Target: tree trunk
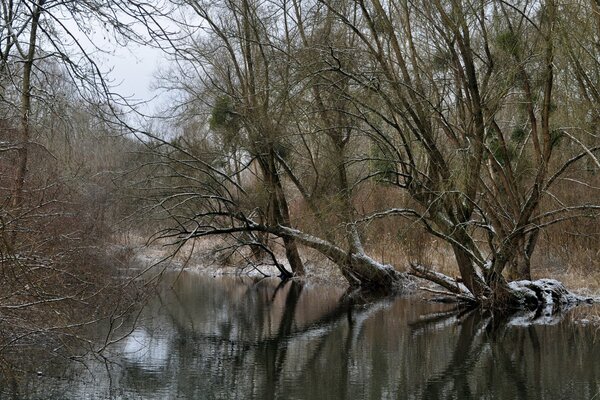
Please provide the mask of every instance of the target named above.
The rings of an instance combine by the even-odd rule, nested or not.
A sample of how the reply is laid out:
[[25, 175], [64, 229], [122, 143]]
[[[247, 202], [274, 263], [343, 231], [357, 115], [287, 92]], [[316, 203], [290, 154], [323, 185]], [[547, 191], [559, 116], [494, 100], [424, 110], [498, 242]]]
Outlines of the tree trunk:
[[348, 252], [337, 246], [327, 241], [302, 232], [292, 228], [281, 226], [274, 228], [267, 228], [269, 232], [281, 237], [289, 237], [294, 239], [298, 243], [316, 250], [328, 258], [338, 266], [341, 272], [351, 286], [377, 290], [391, 291], [400, 287], [408, 281], [408, 276], [395, 270], [391, 265], [383, 265], [362, 252]]
[[519, 251], [515, 256], [512, 261], [508, 264], [506, 276], [509, 281], [524, 280], [531, 280], [530, 265], [530, 260], [525, 255], [523, 251]]
[[514, 257], [509, 263], [507, 270], [507, 278], [509, 281], [522, 280], [532, 280], [531, 269], [531, 260], [539, 235], [539, 229], [530, 233], [519, 241], [517, 252]]
[[[270, 145], [267, 157], [258, 157], [259, 164], [261, 167], [265, 181], [267, 184], [269, 192], [270, 222], [274, 225], [292, 226], [287, 201], [275, 162], [275, 157], [272, 145]], [[293, 275], [302, 276], [305, 274], [304, 265], [300, 256], [295, 239], [294, 237], [288, 237], [284, 236], [283, 238], [286, 255], [288, 261]]]
[[464, 284], [474, 297], [478, 299], [487, 297], [490, 295], [490, 291], [483, 278], [477, 271], [477, 267], [475, 266], [471, 255], [462, 247], [454, 243], [452, 246], [462, 280]]
[[298, 249], [296, 242], [293, 238], [285, 237], [283, 239], [287, 259], [294, 275], [299, 276], [305, 275], [304, 265], [300, 257]]
[[[31, 91], [32, 87], [31, 80], [33, 67], [36, 53], [37, 31], [44, 1], [45, 0], [39, 0], [33, 11], [31, 22], [31, 31], [30, 31], [28, 52], [23, 67], [23, 73], [21, 91], [20, 120], [20, 131], [19, 146], [17, 156], [16, 169], [10, 205], [12, 210], [17, 210], [23, 205], [23, 194], [27, 170], [30, 138]], [[17, 228], [15, 227], [10, 239], [11, 245], [15, 245]]]
[[[278, 218], [277, 222], [286, 226], [291, 226], [291, 220], [287, 201], [275, 162], [275, 157], [274, 150], [271, 145], [270, 163], [271, 171], [276, 197], [276, 206], [279, 212]], [[301, 259], [295, 239], [291, 237], [284, 237], [283, 239], [287, 258], [294, 275], [301, 276], [305, 275], [304, 265]]]

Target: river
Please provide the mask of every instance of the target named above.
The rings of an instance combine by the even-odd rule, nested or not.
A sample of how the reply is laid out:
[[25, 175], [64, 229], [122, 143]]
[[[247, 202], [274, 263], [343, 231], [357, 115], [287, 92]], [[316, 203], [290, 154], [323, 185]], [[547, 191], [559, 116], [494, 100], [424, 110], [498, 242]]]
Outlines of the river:
[[580, 307], [558, 318], [539, 318], [546, 323], [528, 323], [522, 318], [505, 319], [477, 311], [456, 310], [453, 305], [425, 302], [419, 294], [376, 300], [358, 298], [348, 299], [343, 290], [331, 287], [246, 277], [216, 277], [184, 272], [173, 284], [174, 275], [167, 276], [155, 297], [143, 310], [132, 333], [103, 352], [102, 357], [91, 357], [78, 361], [55, 359], [50, 363], [25, 363], [26, 374], [12, 380], [2, 379], [0, 398], [17, 399], [600, 399], [600, 329], [584, 320], [587, 314], [598, 314], [598, 308]]

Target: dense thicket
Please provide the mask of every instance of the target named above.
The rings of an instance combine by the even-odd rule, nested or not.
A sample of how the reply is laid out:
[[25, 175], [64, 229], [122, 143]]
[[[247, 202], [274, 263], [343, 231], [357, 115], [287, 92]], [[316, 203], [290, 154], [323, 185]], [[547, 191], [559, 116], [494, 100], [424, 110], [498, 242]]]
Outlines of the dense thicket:
[[134, 303], [132, 299], [137, 295], [133, 286], [124, 294], [114, 280], [116, 267], [127, 259], [127, 254], [112, 245], [111, 236], [124, 208], [116, 184], [119, 173], [127, 168], [133, 152], [139, 149], [139, 144], [123, 135], [127, 130], [122, 120], [127, 102], [111, 91], [101, 68], [90, 54], [101, 51], [90, 46], [95, 22], [114, 36], [137, 38], [130, 21], [127, 25], [115, 17], [116, 10], [128, 11], [116, 2], [76, 2], [48, 0], [0, 1], [0, 354], [17, 342], [40, 340], [55, 349], [69, 349], [68, 345], [60, 340], [77, 335], [77, 329], [109, 316], [115, 320]]

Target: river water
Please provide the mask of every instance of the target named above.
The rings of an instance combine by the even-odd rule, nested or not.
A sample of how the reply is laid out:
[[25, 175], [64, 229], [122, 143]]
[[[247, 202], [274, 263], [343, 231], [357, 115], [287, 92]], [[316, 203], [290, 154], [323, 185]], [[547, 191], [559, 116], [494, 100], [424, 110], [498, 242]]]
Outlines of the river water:
[[598, 308], [581, 307], [567, 313], [560, 319], [545, 319], [546, 324], [529, 324], [522, 318], [505, 319], [478, 312], [456, 311], [452, 305], [426, 302], [417, 295], [374, 301], [362, 298], [348, 299], [344, 292], [335, 288], [290, 282], [282, 284], [277, 280], [234, 277], [213, 277], [184, 272], [173, 284], [173, 277], [167, 277], [161, 289], [140, 316], [131, 335], [108, 348], [101, 357], [89, 358], [82, 362], [56, 360], [31, 367], [25, 375], [12, 381], [2, 380], [0, 398], [15, 399], [593, 399], [600, 399], [600, 330], [585, 321], [586, 315], [598, 313]]

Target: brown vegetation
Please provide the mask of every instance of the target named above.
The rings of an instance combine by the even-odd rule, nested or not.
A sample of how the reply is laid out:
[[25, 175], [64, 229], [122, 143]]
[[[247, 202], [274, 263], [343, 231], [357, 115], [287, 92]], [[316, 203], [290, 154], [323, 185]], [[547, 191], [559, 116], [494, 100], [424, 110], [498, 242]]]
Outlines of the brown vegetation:
[[[0, 357], [17, 344], [32, 343], [56, 350], [56, 354], [70, 355], [72, 343], [86, 339], [80, 332], [87, 326], [111, 318], [117, 321], [137, 303], [138, 291], [133, 283], [126, 291], [116, 269], [132, 264], [131, 255], [125, 247], [117, 247], [111, 239], [119, 213], [116, 189], [109, 174], [119, 170], [125, 157], [119, 148], [128, 142], [118, 139], [111, 139], [112, 151], [107, 144], [93, 155], [89, 154], [90, 143], [104, 141], [91, 132], [81, 136], [69, 135], [69, 144], [53, 135], [51, 140], [35, 128], [28, 154], [27, 178], [21, 190], [24, 197], [17, 208], [10, 206], [12, 195], [12, 167], [15, 155], [9, 151], [2, 159], [5, 167], [0, 175], [0, 202], [3, 206], [0, 251]], [[10, 140], [10, 129], [4, 129], [3, 139]]]

